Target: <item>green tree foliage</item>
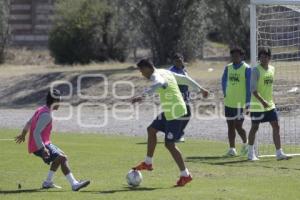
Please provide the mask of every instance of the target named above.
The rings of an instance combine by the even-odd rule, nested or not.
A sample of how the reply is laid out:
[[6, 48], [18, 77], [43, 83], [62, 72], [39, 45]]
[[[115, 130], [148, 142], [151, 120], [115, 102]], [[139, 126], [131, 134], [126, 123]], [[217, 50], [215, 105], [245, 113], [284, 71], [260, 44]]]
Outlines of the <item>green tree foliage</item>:
[[4, 61], [5, 55], [4, 57], [5, 51], [5, 49], [7, 45], [8, 39], [8, 20], [8, 1], [6, 0], [2, 0], [4, 1], [0, 1], [0, 63], [3, 63]]
[[98, 61], [115, 60], [124, 61], [127, 56], [128, 39], [126, 37], [126, 31], [122, 31], [123, 26], [119, 20], [119, 14], [116, 9], [122, 9], [113, 5], [112, 1], [98, 0], [58, 0], [56, 6], [54, 21], [55, 21], [53, 28], [50, 33], [49, 38], [49, 48], [57, 63], [65, 64], [82, 63], [88, 63], [92, 61]]
[[153, 59], [156, 64], [164, 64], [169, 62], [175, 52], [182, 52], [187, 59], [191, 59], [202, 56], [203, 42], [206, 33], [205, 18], [207, 10], [205, 1], [193, 0], [132, 0], [126, 2], [127, 9], [129, 12], [131, 19], [135, 24], [136, 28], [142, 33], [144, 42], [147, 46], [151, 48]]
[[249, 58], [250, 52], [250, 12], [248, 6], [250, 2], [249, 0], [206, 0], [209, 7], [210, 12], [208, 16], [211, 20], [213, 22], [210, 30], [219, 34], [219, 37], [213, 39], [218, 39], [227, 44], [231, 46], [238, 45], [242, 47], [246, 52], [246, 53]]

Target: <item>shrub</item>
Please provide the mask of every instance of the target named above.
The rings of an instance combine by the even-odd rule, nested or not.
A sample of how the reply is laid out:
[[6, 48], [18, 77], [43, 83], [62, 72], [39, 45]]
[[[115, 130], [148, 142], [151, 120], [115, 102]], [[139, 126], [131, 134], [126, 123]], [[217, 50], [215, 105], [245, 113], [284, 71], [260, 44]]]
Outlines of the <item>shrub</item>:
[[60, 64], [70, 64], [79, 63], [84, 64], [93, 61], [98, 61], [115, 60], [124, 61], [127, 57], [127, 45], [125, 37], [121, 33], [123, 31], [118, 28], [117, 15], [113, 7], [109, 5], [106, 1], [92, 0], [59, 0], [56, 4], [54, 24], [49, 36], [49, 48], [53, 57], [54, 57], [56, 62]]

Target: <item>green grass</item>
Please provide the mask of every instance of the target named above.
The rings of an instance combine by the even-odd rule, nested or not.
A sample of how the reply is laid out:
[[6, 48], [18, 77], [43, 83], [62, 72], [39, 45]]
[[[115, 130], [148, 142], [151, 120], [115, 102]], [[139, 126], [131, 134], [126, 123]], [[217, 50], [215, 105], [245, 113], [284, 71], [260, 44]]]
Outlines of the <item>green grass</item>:
[[[223, 143], [196, 140], [187, 138], [187, 142], [179, 145], [185, 155], [187, 164], [194, 177], [192, 183], [182, 188], [173, 188], [178, 175], [178, 170], [162, 143], [158, 143], [155, 159], [155, 170], [151, 172], [143, 172], [144, 179], [140, 187], [133, 189], [126, 186], [125, 176], [130, 168], [144, 158], [146, 147], [144, 137], [131, 137], [88, 134], [53, 134], [53, 142], [65, 151], [69, 158], [71, 167], [75, 176], [79, 179], [90, 179], [92, 183], [89, 187], [77, 193], [72, 192], [64, 176], [59, 171], [55, 177], [55, 182], [59, 185], [63, 186], [64, 190], [38, 190], [48, 171], [48, 167], [40, 159], [27, 153], [26, 144], [18, 145], [11, 141], [0, 140], [0, 199], [20, 199], [24, 200], [59, 199], [69, 200], [74, 199], [123, 199], [145, 199], [154, 200], [167, 199], [219, 199], [254, 200], [258, 199], [265, 200], [287, 199], [288, 200], [299, 199], [300, 193], [300, 174], [299, 157], [286, 161], [277, 161], [273, 158], [266, 158], [254, 163], [248, 162], [243, 157], [231, 158], [225, 158], [221, 156], [225, 151], [227, 144]], [[13, 130], [1, 130], [0, 135], [1, 139], [13, 137], [18, 132]], [[18, 182], [22, 185], [22, 190], [17, 189]]]

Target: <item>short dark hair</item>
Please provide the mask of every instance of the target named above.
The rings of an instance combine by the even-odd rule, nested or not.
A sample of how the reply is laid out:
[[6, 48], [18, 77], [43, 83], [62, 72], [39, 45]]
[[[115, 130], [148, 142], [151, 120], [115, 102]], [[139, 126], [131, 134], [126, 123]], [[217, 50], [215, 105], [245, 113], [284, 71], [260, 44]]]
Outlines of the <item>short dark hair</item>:
[[272, 54], [271, 53], [271, 49], [267, 47], [261, 47], [260, 49], [259, 47], [258, 53], [258, 57], [259, 59], [262, 54], [267, 55], [270, 59]]
[[154, 68], [154, 64], [152, 62], [149, 58], [145, 59], [141, 59], [137, 64], [138, 67], [141, 68], [143, 67]]
[[175, 53], [173, 57], [174, 60], [179, 59], [184, 59], [183, 55], [179, 53]]
[[231, 48], [230, 51], [231, 56], [232, 54], [238, 52], [236, 53], [240, 53], [240, 55], [244, 55], [245, 54], [244, 50], [240, 47], [239, 46], [235, 46]]
[[51, 106], [52, 104], [60, 101], [61, 97], [61, 92], [57, 89], [50, 89], [50, 90], [47, 95], [46, 102], [47, 106]]

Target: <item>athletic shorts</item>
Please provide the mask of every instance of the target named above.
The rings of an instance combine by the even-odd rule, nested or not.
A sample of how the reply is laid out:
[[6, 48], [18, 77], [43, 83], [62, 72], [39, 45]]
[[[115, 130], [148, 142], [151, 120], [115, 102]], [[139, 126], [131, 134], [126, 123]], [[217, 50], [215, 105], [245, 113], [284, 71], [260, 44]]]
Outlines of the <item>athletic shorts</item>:
[[156, 118], [151, 124], [149, 127], [151, 127], [155, 129], [165, 133], [165, 142], [168, 143], [173, 143], [179, 140], [184, 134], [184, 129], [186, 126], [190, 118], [190, 114], [189, 113], [186, 115], [178, 119], [172, 120], [166, 120], [164, 113], [160, 113]]
[[251, 119], [252, 123], [262, 123], [267, 122], [278, 121], [278, 114], [276, 110], [277, 109], [274, 109], [269, 111], [263, 112], [251, 112]]
[[43, 149], [37, 150], [39, 151], [34, 152], [35, 155], [43, 159], [43, 160], [46, 164], [50, 165], [50, 163], [54, 161], [57, 157], [64, 154], [62, 150], [59, 149], [59, 148], [52, 144], [49, 144], [45, 146], [49, 151], [50, 156], [48, 157], [50, 158], [44, 159], [44, 157], [42, 155]]
[[242, 121], [244, 120], [243, 109], [241, 108], [232, 108], [225, 106], [225, 116], [227, 120], [237, 120]]

